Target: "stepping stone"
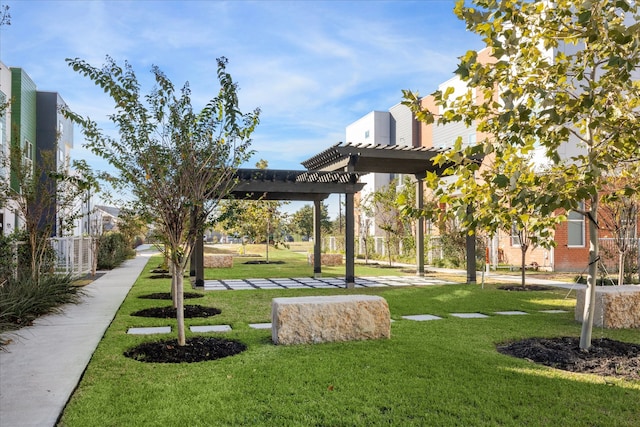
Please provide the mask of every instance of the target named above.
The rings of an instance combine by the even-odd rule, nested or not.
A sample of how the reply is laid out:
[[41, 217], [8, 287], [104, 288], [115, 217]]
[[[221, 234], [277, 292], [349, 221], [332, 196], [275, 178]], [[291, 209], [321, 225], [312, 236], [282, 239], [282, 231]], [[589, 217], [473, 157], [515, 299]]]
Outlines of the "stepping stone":
[[228, 325], [206, 325], [202, 326], [191, 326], [190, 329], [193, 332], [227, 332], [232, 330], [232, 328]]
[[165, 327], [149, 327], [129, 328], [126, 334], [138, 335], [157, 334], [170, 333], [171, 329], [170, 325]]
[[495, 312], [496, 314], [501, 315], [527, 315], [528, 313], [521, 311], [498, 311], [500, 312]]
[[403, 319], [418, 321], [421, 321], [438, 320], [443, 318], [435, 315], [424, 314], [422, 315], [414, 315], [402, 316]]
[[249, 327], [253, 329], [271, 329], [272, 327], [272, 323], [256, 323], [254, 324], [249, 324]]
[[539, 311], [542, 313], [555, 314], [563, 313], [565, 313], [569, 312], [565, 310], [553, 309], [551, 310], [543, 310]]
[[479, 313], [450, 313], [451, 316], [461, 318], [485, 318], [489, 317], [489, 316]]

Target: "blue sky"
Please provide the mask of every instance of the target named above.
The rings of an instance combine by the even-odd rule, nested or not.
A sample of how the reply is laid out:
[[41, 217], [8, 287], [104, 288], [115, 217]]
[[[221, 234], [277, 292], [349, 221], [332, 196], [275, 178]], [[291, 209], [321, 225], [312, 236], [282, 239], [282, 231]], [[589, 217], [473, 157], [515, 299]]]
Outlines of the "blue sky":
[[[109, 98], [86, 78], [76, 73], [65, 62], [65, 58], [79, 57], [99, 67], [110, 54], [118, 63], [131, 62], [146, 92], [152, 88], [150, 67], [158, 65], [178, 87], [189, 80], [195, 106], [200, 107], [217, 92], [216, 57], [224, 56], [229, 59], [228, 69], [240, 88], [239, 97], [242, 111], [261, 108], [261, 122], [253, 137], [253, 147], [257, 153], [247, 166], [251, 167], [260, 158], [267, 160], [271, 169], [303, 169], [300, 162], [344, 139], [346, 126], [373, 110], [386, 110], [400, 102], [402, 89], [412, 89], [426, 95], [452, 76], [458, 58], [468, 50], [482, 48], [480, 38], [469, 33], [452, 12], [454, 1], [152, 1], [22, 1], [0, 0], [10, 7], [11, 25], [0, 27], [0, 60], [7, 65], [24, 68], [40, 90], [58, 91], [74, 112], [89, 116], [109, 129], [106, 118], [113, 108]], [[82, 135], [76, 130], [73, 156], [85, 159], [97, 169], [105, 168], [105, 162], [82, 149]]]

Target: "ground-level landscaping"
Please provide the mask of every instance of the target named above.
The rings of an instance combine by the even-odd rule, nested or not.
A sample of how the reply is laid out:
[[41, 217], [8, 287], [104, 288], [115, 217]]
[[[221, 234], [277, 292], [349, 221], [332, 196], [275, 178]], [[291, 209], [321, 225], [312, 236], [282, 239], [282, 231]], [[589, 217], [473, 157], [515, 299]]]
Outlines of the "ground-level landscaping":
[[[243, 343], [247, 349], [234, 356], [198, 363], [146, 363], [127, 357], [123, 354], [141, 343], [171, 339], [175, 333], [174, 319], [133, 316], [135, 311], [172, 304], [166, 300], [139, 297], [168, 291], [170, 279], [149, 279], [161, 258], [152, 258], [120, 309], [94, 355], [59, 424], [67, 426], [139, 426], [156, 425], [171, 426], [250, 425], [294, 426], [321, 425], [339, 426], [402, 425], [610, 425], [631, 426], [640, 425], [640, 381], [561, 371], [500, 353], [496, 346], [525, 338], [578, 336], [581, 328], [574, 320], [575, 294], [563, 289], [525, 292], [506, 292], [492, 284], [354, 289], [311, 289], [220, 291], [197, 292], [205, 295], [187, 302], [219, 309], [221, 314], [187, 319], [187, 326], [230, 325], [228, 332], [194, 333], [187, 328], [187, 336], [221, 337]], [[272, 345], [270, 329], [253, 329], [249, 325], [270, 322], [271, 299], [278, 297], [347, 294], [379, 295], [388, 300], [392, 321], [390, 340], [283, 346]], [[637, 329], [615, 330], [594, 329], [594, 337], [640, 344], [640, 333]], [[173, 333], [154, 335], [129, 335], [129, 327], [171, 326]], [[402, 317], [427, 313], [442, 319], [425, 321], [410, 320]], [[481, 313], [487, 318], [457, 318], [451, 313]], [[521, 311], [527, 315], [501, 315], [497, 312]], [[206, 277], [216, 278], [219, 274], [209, 269]]]

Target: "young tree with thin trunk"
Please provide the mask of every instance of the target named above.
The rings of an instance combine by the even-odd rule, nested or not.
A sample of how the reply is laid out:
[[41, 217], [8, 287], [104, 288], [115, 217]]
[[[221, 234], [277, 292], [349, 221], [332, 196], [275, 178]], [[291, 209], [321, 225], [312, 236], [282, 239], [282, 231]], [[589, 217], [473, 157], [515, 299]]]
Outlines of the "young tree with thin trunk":
[[217, 60], [219, 91], [200, 111], [193, 110], [188, 82], [179, 91], [157, 66], [151, 68], [157, 86], [145, 97], [140, 92], [140, 85], [131, 66], [127, 62], [122, 68], [110, 57], [102, 68], [95, 67], [80, 59], [67, 59], [68, 64], [76, 71], [90, 79], [113, 99], [115, 112], [109, 117], [119, 130], [119, 137], [111, 137], [101, 131], [95, 121], [69, 112], [69, 116], [82, 126], [89, 148], [96, 154], [106, 159], [118, 172], [116, 183], [134, 196], [143, 210], [141, 214], [153, 219], [154, 224], [163, 233], [172, 270], [177, 316], [178, 344], [185, 345], [183, 276], [192, 250], [219, 200], [227, 195], [234, 185], [234, 174], [238, 166], [250, 157], [250, 136], [258, 124], [259, 110], [244, 114], [238, 108], [237, 87], [226, 69], [227, 61], [224, 57]]
[[[496, 61], [490, 64], [479, 61], [477, 52], [470, 51], [462, 57], [456, 73], [471, 91], [452, 100], [453, 90], [433, 94], [443, 114], [439, 121], [445, 122], [461, 121], [488, 136], [467, 149], [466, 154], [501, 158], [507, 165], [536, 147], [545, 157], [544, 190], [531, 202], [554, 213], [557, 209], [579, 211], [588, 219], [589, 254], [588, 265], [588, 282], [580, 343], [582, 350], [590, 349], [594, 313], [596, 269], [599, 258], [598, 216], [605, 177], [620, 165], [640, 158], [640, 84], [638, 80], [640, 61], [640, 15], [638, 1], [590, 1], [564, 0], [532, 2], [524, 0], [475, 0], [468, 6], [464, 0], [457, 0], [455, 13], [466, 22], [467, 29], [481, 36]], [[460, 153], [452, 152], [435, 159], [439, 163], [453, 162], [450, 172], [458, 176], [452, 188], [461, 193], [463, 200], [471, 201], [488, 188], [474, 180], [478, 165], [466, 164]], [[421, 108], [416, 95], [406, 91], [405, 98], [420, 120], [433, 123], [436, 113]], [[624, 190], [635, 195], [640, 189], [629, 186]], [[468, 224], [475, 221], [472, 215], [461, 215]], [[580, 148], [563, 156], [565, 147]]]
[[85, 161], [73, 161], [71, 173], [67, 163], [57, 164], [55, 151], [39, 151], [35, 162], [27, 158], [22, 147], [18, 141], [12, 141], [9, 155], [0, 159], [0, 168], [9, 171], [11, 178], [0, 180], [0, 205], [10, 202], [15, 208], [15, 212], [23, 221], [27, 235], [30, 258], [29, 272], [31, 279], [39, 282], [41, 274], [51, 273], [45, 269], [49, 264], [47, 258], [51, 248], [50, 238], [56, 234], [61, 236], [74, 227], [75, 222], [83, 213], [82, 207], [78, 203], [89, 190], [97, 191], [98, 185]]

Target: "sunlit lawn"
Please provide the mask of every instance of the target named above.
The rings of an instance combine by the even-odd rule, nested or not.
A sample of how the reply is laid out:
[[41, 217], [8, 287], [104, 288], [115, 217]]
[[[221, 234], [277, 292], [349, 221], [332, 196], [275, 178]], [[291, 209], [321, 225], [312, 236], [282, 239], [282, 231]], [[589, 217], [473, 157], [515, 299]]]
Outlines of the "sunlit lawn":
[[[640, 426], [640, 382], [614, 380], [583, 374], [572, 374], [502, 355], [495, 350], [495, 344], [525, 337], [579, 335], [579, 325], [573, 320], [574, 296], [565, 290], [533, 292], [504, 292], [491, 285], [450, 285], [421, 287], [357, 289], [213, 291], [186, 303], [219, 307], [223, 314], [206, 319], [187, 319], [188, 325], [231, 324], [232, 332], [208, 334], [240, 340], [249, 347], [243, 354], [219, 360], [190, 364], [149, 364], [125, 358], [121, 353], [139, 343], [168, 337], [126, 335], [128, 327], [175, 325], [175, 321], [129, 316], [136, 310], [165, 304], [169, 301], [141, 299], [137, 296], [169, 290], [169, 279], [150, 279], [150, 269], [160, 264], [160, 258], [153, 257], [131, 291], [97, 349], [78, 388], [64, 412], [61, 426], [204, 426], [221, 425], [316, 426], [450, 426], [540, 425], [557, 426]], [[391, 340], [287, 346], [274, 346], [270, 339], [271, 330], [251, 330], [249, 323], [269, 322], [272, 297], [339, 294], [378, 294], [388, 301], [393, 321]], [[276, 277], [272, 265], [240, 266], [236, 259], [232, 277]], [[639, 330], [596, 330], [593, 335], [640, 343]], [[401, 319], [409, 314], [435, 314], [445, 318], [441, 320], [420, 322]], [[449, 316], [453, 312], [481, 312], [492, 316], [485, 319], [460, 319]], [[310, 266], [301, 266], [281, 274], [295, 276], [310, 275]], [[494, 311], [524, 310], [529, 316], [497, 316]], [[547, 315], [539, 310], [564, 308], [568, 313]], [[221, 278], [221, 271], [207, 271], [207, 277]]]

